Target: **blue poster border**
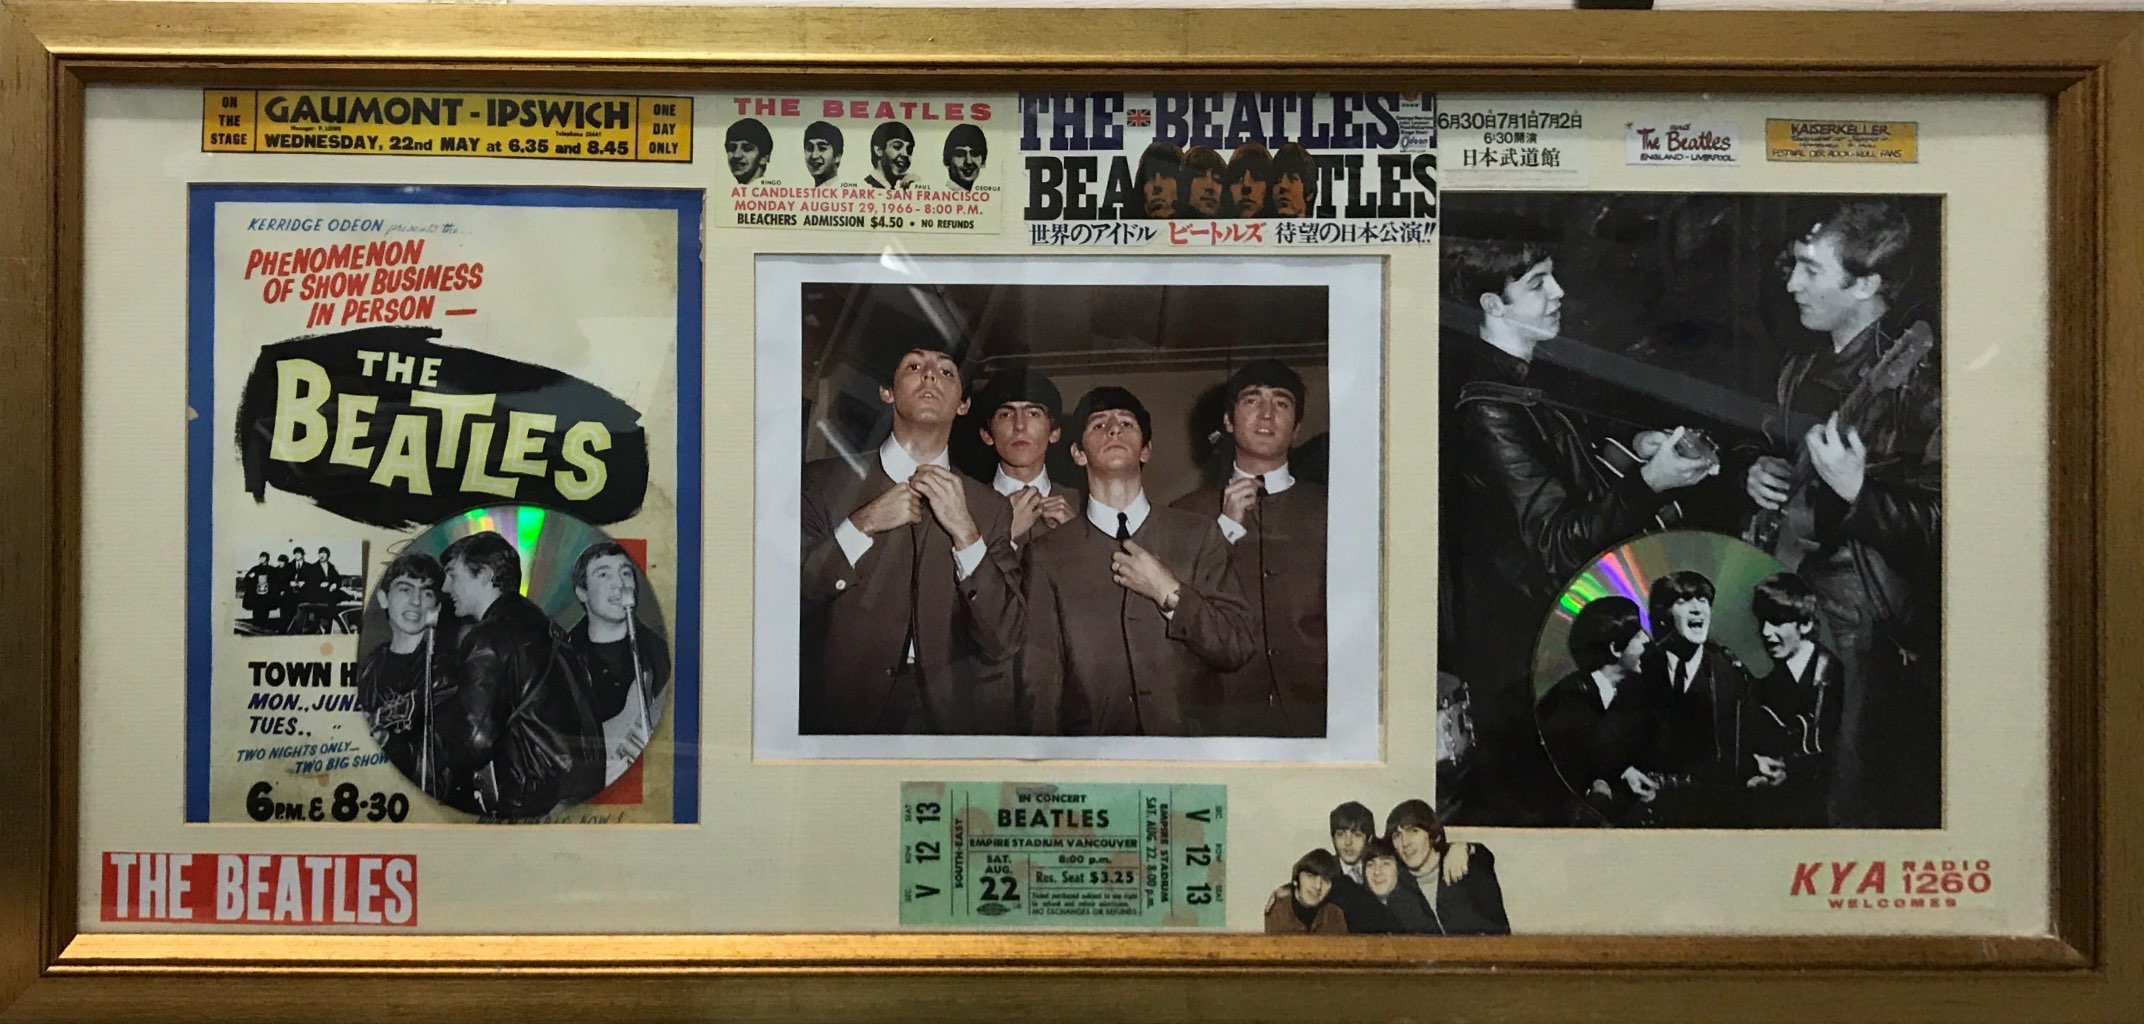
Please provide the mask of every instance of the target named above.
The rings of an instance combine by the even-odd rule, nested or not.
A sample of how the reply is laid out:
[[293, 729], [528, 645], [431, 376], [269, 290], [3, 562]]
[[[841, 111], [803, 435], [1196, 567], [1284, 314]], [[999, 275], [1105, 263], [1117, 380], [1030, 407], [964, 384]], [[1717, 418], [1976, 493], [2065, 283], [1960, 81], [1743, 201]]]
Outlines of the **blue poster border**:
[[208, 823], [211, 740], [211, 645], [213, 641], [213, 462], [216, 438], [225, 433], [214, 411], [215, 213], [219, 203], [344, 203], [671, 210], [678, 215], [677, 377], [678, 381], [677, 494], [678, 589], [671, 628], [675, 668], [671, 716], [674, 724], [673, 823], [695, 825], [699, 822], [702, 395], [704, 191], [696, 189], [517, 186], [244, 184], [196, 183], [189, 186], [188, 239], [187, 402], [198, 413], [187, 424], [186, 787], [186, 823]]

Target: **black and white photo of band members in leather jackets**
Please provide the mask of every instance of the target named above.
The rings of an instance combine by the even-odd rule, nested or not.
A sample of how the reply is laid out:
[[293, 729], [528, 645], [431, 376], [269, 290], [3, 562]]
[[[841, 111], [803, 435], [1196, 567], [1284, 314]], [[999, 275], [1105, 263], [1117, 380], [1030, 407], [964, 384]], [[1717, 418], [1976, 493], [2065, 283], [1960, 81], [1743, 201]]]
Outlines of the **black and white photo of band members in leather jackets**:
[[[1691, 828], [1932, 828], [1941, 827], [1941, 201], [1935, 196], [1488, 192], [1446, 195], [1440, 273], [1440, 736], [1466, 740], [1440, 753], [1439, 817], [1452, 824], [1569, 827], [1639, 824]], [[1795, 623], [1828, 657], [1832, 717], [1819, 781], [1791, 815], [1748, 815], [1733, 794], [1674, 802], [1675, 811], [1611, 819], [1557, 773], [1537, 720], [1533, 662], [1545, 622], [1578, 573], [1631, 540], [1669, 530], [1704, 531], [1748, 543], [1792, 574], [1796, 608], [1805, 591], [1815, 617]], [[1688, 747], [1667, 712], [1679, 682], [1644, 658], [1612, 699], [1632, 706], [1585, 720], [1616, 721], [1630, 750]], [[1641, 753], [1628, 797], [1647, 804], [1665, 788]], [[1759, 693], [1763, 664], [1750, 664], [1751, 679], [1718, 692]], [[1762, 788], [1765, 777], [1726, 772], [1722, 784]], [[1442, 728], [1449, 689], [1455, 726]]]
[[658, 723], [672, 668], [659, 616], [648, 614], [640, 568], [620, 544], [604, 539], [581, 550], [572, 565], [572, 606], [548, 610], [523, 594], [521, 554], [497, 532], [482, 531], [451, 542], [439, 556], [408, 551], [388, 563], [373, 598], [386, 620], [385, 639], [360, 656], [357, 677], [358, 699], [376, 743], [394, 765], [428, 794], [455, 809], [493, 819], [537, 818], [571, 807], [598, 793], [637, 759]]

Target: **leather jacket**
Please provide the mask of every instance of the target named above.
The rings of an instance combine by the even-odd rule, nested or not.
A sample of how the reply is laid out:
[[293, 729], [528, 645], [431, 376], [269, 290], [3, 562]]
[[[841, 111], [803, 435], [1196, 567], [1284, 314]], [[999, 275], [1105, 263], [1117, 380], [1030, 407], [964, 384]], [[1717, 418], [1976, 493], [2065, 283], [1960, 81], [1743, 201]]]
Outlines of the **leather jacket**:
[[1529, 365], [1475, 337], [1446, 337], [1447, 399], [1442, 472], [1444, 554], [1455, 630], [1452, 640], [1472, 652], [1457, 673], [1476, 686], [1477, 703], [1483, 686], [1515, 684], [1528, 675], [1533, 642], [1556, 595], [1584, 565], [1607, 549], [1657, 525], [1656, 517], [1671, 501], [1652, 491], [1636, 473], [1618, 477], [1594, 457], [1594, 443], [1566, 409], [1526, 383]]
[[476, 804], [461, 809], [501, 818], [535, 817], [594, 795], [603, 785], [605, 766], [602, 732], [587, 697], [589, 673], [585, 663], [537, 605], [516, 593], [504, 593], [476, 621], [463, 629], [457, 649], [459, 712], [441, 726], [452, 733], [457, 769], [475, 780]]
[[[1940, 594], [1926, 582], [1940, 578], [1940, 366], [1933, 348], [1895, 386], [1878, 391], [1859, 412], [1854, 425], [1869, 455], [1861, 493], [1850, 505], [1817, 479], [1809, 484], [1817, 548], [1797, 568], [1806, 575], [1856, 576], [1863, 612], [1917, 645], [1934, 648], [1939, 618], [1930, 612]], [[1827, 346], [1799, 353], [1786, 362], [1778, 379], [1777, 410], [1766, 431], [1773, 452], [1791, 463], [1809, 426], [1826, 418], [1898, 345], [1900, 337], [1881, 323], [1872, 325], [1835, 353]]]
[[[1824, 643], [1834, 651], [1841, 678], [1839, 738], [1829, 757], [1830, 783], [1809, 800], [1825, 804], [1821, 811], [1798, 806], [1788, 814], [1801, 823], [1843, 827], [1934, 827], [1941, 819], [1942, 695], [1940, 356], [1932, 331], [1892, 330], [1910, 315], [1871, 325], [1838, 349], [1822, 342], [1788, 360], [1779, 377], [1778, 415], [1766, 431], [1774, 453], [1791, 461], [1812, 423], [1822, 422], [1843, 406], [1868, 455], [1861, 491], [1849, 504], [1818, 477], [1808, 484], [1807, 544], [1781, 556], [1809, 585], [1824, 612]], [[1846, 402], [1859, 388], [1864, 398]]]
[[1512, 526], [1516, 544], [1495, 545], [1491, 550], [1510, 576], [1546, 598], [1602, 551], [1646, 527], [1665, 504], [1637, 475], [1616, 476], [1595, 460], [1592, 448], [1566, 411], [1545, 401], [1537, 389], [1480, 380], [1463, 391], [1457, 408], [1462, 481], [1481, 501], [1481, 510]]
[[623, 641], [598, 645], [590, 639], [588, 621], [585, 617], [566, 634], [566, 643], [582, 656], [588, 670], [589, 685], [585, 688], [594, 715], [599, 722], [607, 721], [624, 711], [636, 680], [629, 665], [614, 667], [604, 661], [604, 650], [611, 647], [622, 661], [629, 650], [634, 651], [645, 682], [644, 697], [652, 709], [659, 709], [671, 674], [669, 647], [660, 633], [635, 617], [633, 636], [638, 642], [628, 649]]

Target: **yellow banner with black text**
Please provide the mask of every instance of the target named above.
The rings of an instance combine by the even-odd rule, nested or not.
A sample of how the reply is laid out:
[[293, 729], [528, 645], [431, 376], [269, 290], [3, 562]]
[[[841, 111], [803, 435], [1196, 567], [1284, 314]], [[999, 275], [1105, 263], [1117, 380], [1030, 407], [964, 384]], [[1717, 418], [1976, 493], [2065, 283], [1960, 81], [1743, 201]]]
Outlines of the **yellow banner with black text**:
[[287, 153], [413, 156], [461, 156], [645, 162], [692, 162], [692, 99], [683, 97], [470, 92], [302, 90], [204, 90], [202, 150], [225, 153]]

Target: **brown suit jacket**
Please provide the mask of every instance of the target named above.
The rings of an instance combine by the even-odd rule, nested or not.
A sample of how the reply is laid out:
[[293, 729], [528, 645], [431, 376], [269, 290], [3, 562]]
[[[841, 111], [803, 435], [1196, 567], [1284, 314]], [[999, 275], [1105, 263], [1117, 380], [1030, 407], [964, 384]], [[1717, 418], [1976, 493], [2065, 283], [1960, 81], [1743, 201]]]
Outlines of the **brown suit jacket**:
[[[1026, 732], [1025, 720], [1014, 706], [1015, 695], [1019, 692], [1019, 654], [1016, 650], [1014, 658], [991, 663], [985, 667], [985, 678], [979, 681], [978, 691], [980, 700], [976, 732], [988, 734], [1013, 734]], [[1079, 490], [1052, 479], [1052, 495], [1065, 495], [1077, 518], [1084, 513], [1084, 496]], [[1023, 552], [1030, 543], [1054, 529], [1038, 516], [1036, 522], [1014, 540], [1016, 549]], [[996, 495], [1006, 507], [1009, 523], [1011, 513], [1009, 496]], [[1068, 528], [1082, 520], [1076, 518], [1064, 525]]]
[[1209, 732], [1193, 714], [1218, 686], [1216, 674], [1242, 666], [1252, 652], [1249, 611], [1230, 565], [1226, 542], [1210, 518], [1156, 506], [1132, 538], [1168, 566], [1182, 584], [1178, 608], [1170, 619], [1151, 601], [1118, 586], [1111, 578], [1111, 559], [1119, 543], [1082, 517], [1042, 536], [1026, 547], [1027, 629], [1022, 658], [1021, 708], [1034, 735], [1203, 735]]
[[986, 555], [967, 580], [956, 583], [951, 539], [926, 510], [922, 522], [879, 534], [859, 564], [851, 566], [833, 533], [844, 519], [894, 485], [873, 454], [862, 472], [840, 457], [808, 463], [802, 473], [802, 605], [800, 731], [809, 735], [881, 732], [895, 679], [904, 667], [913, 593], [917, 669], [921, 671], [925, 712], [941, 733], [1002, 732], [1002, 723], [986, 722], [989, 707], [1010, 708], [1010, 695], [981, 692], [988, 687], [1010, 688], [1005, 672], [990, 668], [1013, 657], [1023, 627], [1017, 556], [1009, 543], [1010, 510], [1004, 499], [985, 485], [960, 477], [968, 508], [986, 544]]
[[[1327, 735], [1328, 644], [1327, 637], [1327, 495], [1324, 486], [1299, 480], [1284, 492], [1267, 496], [1245, 524], [1247, 533], [1231, 545], [1232, 562], [1249, 604], [1255, 654], [1241, 669], [1223, 675], [1218, 707], [1204, 715], [1234, 735], [1317, 737]], [[1209, 487], [1190, 492], [1171, 505], [1212, 519], [1221, 513], [1221, 488]]]

